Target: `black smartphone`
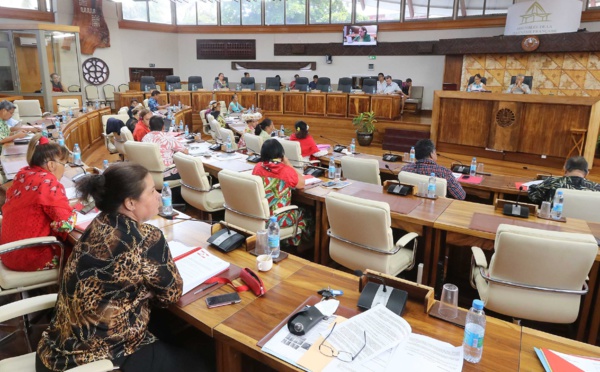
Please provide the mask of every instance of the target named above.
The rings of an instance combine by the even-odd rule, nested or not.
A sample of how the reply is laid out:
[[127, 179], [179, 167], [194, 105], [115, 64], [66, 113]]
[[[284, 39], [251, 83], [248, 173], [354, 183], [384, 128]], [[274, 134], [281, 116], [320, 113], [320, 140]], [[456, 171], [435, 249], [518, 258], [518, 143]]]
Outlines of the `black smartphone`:
[[206, 298], [206, 303], [208, 308], [213, 308], [233, 304], [241, 302], [241, 298], [237, 292], [227, 294], [214, 296]]

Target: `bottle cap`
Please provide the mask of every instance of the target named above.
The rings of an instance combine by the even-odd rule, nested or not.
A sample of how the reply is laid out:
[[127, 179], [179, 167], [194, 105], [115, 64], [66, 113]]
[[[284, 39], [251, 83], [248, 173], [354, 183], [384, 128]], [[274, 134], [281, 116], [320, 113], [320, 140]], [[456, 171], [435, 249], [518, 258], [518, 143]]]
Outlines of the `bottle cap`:
[[472, 307], [476, 309], [477, 310], [482, 310], [484, 307], [484, 302], [479, 299], [475, 299], [474, 301], [473, 299]]
[[563, 191], [557, 191], [558, 196], [559, 195], [563, 195]]
[[271, 216], [270, 218], [270, 222], [277, 222], [277, 217], [275, 216]]
[[165, 187], [167, 187], [169, 185], [168, 182], [164, 182], [163, 185]]
[[433, 177], [435, 177], [435, 173], [432, 172], [430, 176]]

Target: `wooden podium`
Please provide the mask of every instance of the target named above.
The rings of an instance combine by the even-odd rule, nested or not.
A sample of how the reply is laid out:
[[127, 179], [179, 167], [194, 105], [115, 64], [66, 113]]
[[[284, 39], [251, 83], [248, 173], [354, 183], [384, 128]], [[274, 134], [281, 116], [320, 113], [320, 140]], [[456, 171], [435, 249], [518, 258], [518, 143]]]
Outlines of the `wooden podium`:
[[431, 138], [440, 152], [444, 151], [554, 167], [562, 167], [573, 146], [571, 138], [572, 130], [585, 130], [585, 137], [582, 154], [592, 168], [600, 122], [600, 97], [578, 97], [490, 93], [473, 93], [453, 91], [435, 91], [434, 96], [431, 131]]

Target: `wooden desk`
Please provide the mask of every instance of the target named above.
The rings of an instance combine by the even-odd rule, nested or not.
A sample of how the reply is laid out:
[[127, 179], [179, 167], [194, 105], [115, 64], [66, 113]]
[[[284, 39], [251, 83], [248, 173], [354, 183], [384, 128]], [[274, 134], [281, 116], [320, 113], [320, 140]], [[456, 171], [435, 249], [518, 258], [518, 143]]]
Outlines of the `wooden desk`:
[[[446, 244], [450, 244], [465, 247], [477, 246], [486, 250], [494, 250], [495, 233], [473, 230], [469, 228], [472, 218], [475, 213], [497, 216], [517, 221], [524, 221], [524, 219], [503, 216], [501, 210], [495, 210], [494, 206], [455, 200], [439, 217], [434, 224], [434, 246], [431, 265], [434, 269], [430, 271], [428, 280], [424, 279], [428, 285], [434, 286], [437, 281], [437, 272], [435, 268], [440, 258]], [[597, 313], [600, 305], [598, 301], [592, 308], [592, 298], [598, 287], [597, 281], [600, 256], [598, 256], [590, 272], [589, 293], [582, 299], [583, 305], [578, 318], [578, 330], [577, 339], [583, 340], [591, 311]], [[585, 221], [572, 218], [568, 218], [566, 223], [540, 219], [534, 216], [525, 221], [546, 225], [559, 226], [561, 231], [568, 232], [591, 234], [590, 228]]]
[[486, 149], [501, 151], [503, 160], [558, 167], [562, 166], [572, 146], [570, 138], [571, 129], [586, 129], [586, 136], [583, 155], [590, 165], [593, 161], [600, 123], [600, 99], [596, 97], [568, 97], [531, 94], [473, 93], [454, 91], [434, 91], [434, 98], [431, 131], [431, 138], [439, 152], [447, 151], [475, 156], [484, 156], [489, 153]]
[[[159, 105], [161, 106], [169, 104], [168, 95], [166, 92], [161, 92], [156, 96], [154, 97]], [[143, 94], [145, 99], [150, 99], [151, 97], [151, 92], [147, 92]]]
[[303, 115], [305, 108], [305, 101], [306, 93], [300, 92], [286, 92], [284, 96], [284, 114], [290, 114]]
[[130, 107], [132, 99], [136, 99], [139, 103], [143, 104], [144, 96], [144, 92], [122, 92], [114, 91], [114, 98], [115, 106], [117, 109], [121, 107]]
[[396, 94], [389, 94], [391, 95], [383, 94], [378, 95], [371, 95], [371, 110], [376, 113], [376, 118], [391, 120], [394, 120], [400, 117], [400, 110], [402, 103], [402, 99], [400, 95]]
[[[206, 247], [213, 254], [225, 260], [242, 268], [247, 267], [256, 269], [256, 257], [241, 249], [225, 254], [209, 246], [206, 241], [210, 235], [210, 225], [192, 220], [170, 225], [163, 230], [168, 241], [176, 240], [190, 246], [199, 246]], [[188, 322], [208, 335], [213, 336], [214, 329], [221, 323], [253, 302], [262, 300], [264, 298], [257, 298], [251, 291], [239, 293], [243, 301], [237, 304], [221, 307], [217, 309], [208, 309], [203, 298], [181, 308], [173, 304], [169, 309]], [[306, 260], [290, 255], [288, 259], [284, 260], [277, 264], [268, 272], [257, 272], [264, 284], [266, 291], [270, 291], [273, 287], [309, 263]], [[230, 287], [226, 286], [215, 291], [213, 295], [229, 293], [233, 291]]]
[[327, 111], [326, 115], [329, 116], [342, 117], [346, 117], [348, 110], [348, 94], [344, 93], [327, 93]]
[[[238, 97], [238, 100], [243, 107], [247, 108], [258, 107], [257, 93], [253, 91], [237, 91], [236, 93]], [[225, 101], [229, 104], [230, 101]]]
[[194, 113], [198, 113], [202, 110], [207, 109], [210, 101], [213, 100], [213, 95], [212, 91], [196, 91], [191, 93], [191, 98], [192, 104], [192, 109]]
[[361, 94], [354, 94], [348, 96], [348, 110], [347, 117], [353, 117], [358, 115], [363, 112], [371, 111], [371, 95]]
[[586, 356], [600, 358], [600, 348], [598, 347], [557, 336], [529, 328], [523, 326], [522, 330], [520, 360], [520, 369], [526, 371], [537, 371], [542, 372], [545, 371], [533, 348], [547, 348], [559, 352], [573, 355]]
[[307, 93], [306, 96], [306, 100], [305, 111], [306, 115], [315, 115], [326, 116], [326, 111], [327, 93]]
[[283, 92], [272, 91], [259, 91], [257, 94], [258, 105], [262, 110], [264, 115], [265, 114], [271, 113], [276, 114], [283, 114]]
[[[262, 298], [253, 302], [223, 322], [215, 328], [215, 338], [217, 342], [217, 366], [219, 371], [235, 372], [244, 370], [242, 363], [242, 353], [265, 364], [278, 371], [296, 371], [299, 370], [281, 360], [262, 352], [255, 344], [275, 327], [310, 295], [314, 295], [317, 291], [328, 286], [345, 291], [344, 295], [338, 298], [343, 306], [355, 309], [358, 298], [358, 277], [311, 263], [303, 267], [273, 288]], [[521, 331], [519, 326], [488, 317], [487, 321], [485, 345], [481, 362], [477, 364], [464, 363], [462, 371], [515, 371], [519, 369]], [[462, 342], [464, 330], [448, 323], [428, 316], [423, 311], [423, 304], [408, 300], [404, 317], [411, 326], [414, 333], [426, 335], [459, 346]]]
[[191, 93], [188, 91], [175, 91], [173, 92], [167, 92], [169, 104], [178, 106], [177, 105], [180, 103], [185, 106], [191, 106]]

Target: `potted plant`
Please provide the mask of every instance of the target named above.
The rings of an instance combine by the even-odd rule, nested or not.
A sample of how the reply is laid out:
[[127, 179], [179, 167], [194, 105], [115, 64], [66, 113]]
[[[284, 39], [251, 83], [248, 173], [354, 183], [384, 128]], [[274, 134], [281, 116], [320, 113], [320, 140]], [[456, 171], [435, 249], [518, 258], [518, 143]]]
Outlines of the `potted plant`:
[[364, 146], [369, 146], [373, 139], [373, 134], [375, 131], [375, 124], [377, 121], [375, 118], [375, 113], [372, 111], [368, 112], [361, 112], [358, 116], [354, 117], [352, 123], [356, 128], [357, 138], [359, 145]]

